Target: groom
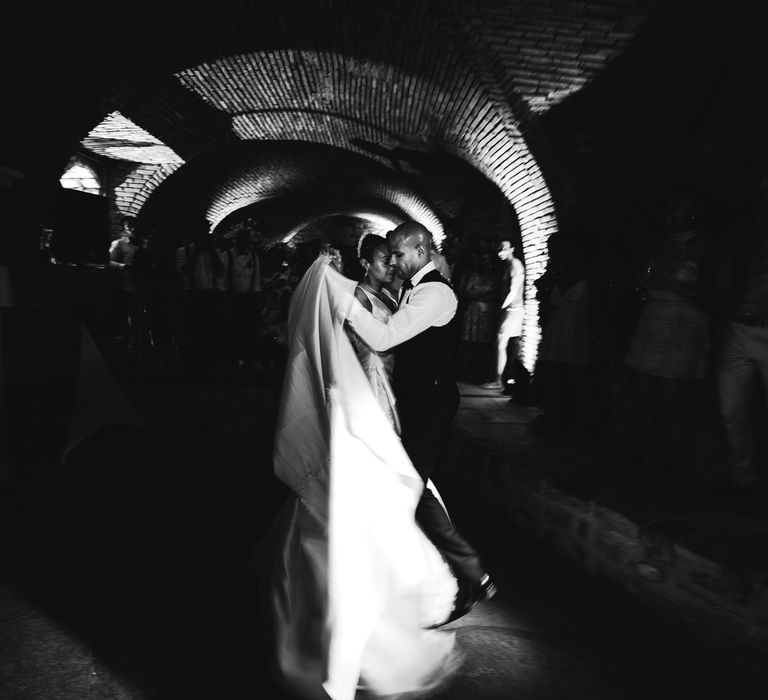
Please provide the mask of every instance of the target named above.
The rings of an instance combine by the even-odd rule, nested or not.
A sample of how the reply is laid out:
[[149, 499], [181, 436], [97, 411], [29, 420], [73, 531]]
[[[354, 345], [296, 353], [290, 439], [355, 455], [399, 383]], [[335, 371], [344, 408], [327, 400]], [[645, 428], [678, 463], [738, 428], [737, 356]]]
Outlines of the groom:
[[[381, 351], [395, 347], [394, 388], [401, 422], [403, 445], [416, 470], [426, 484], [448, 437], [449, 429], [459, 404], [459, 394], [455, 378], [455, 330], [457, 298], [449, 282], [439, 273], [431, 259], [431, 233], [418, 222], [408, 221], [388, 233], [391, 263], [402, 280], [398, 309], [386, 324], [379, 322], [360, 305], [354, 305], [348, 319], [354, 329], [373, 350]], [[462, 595], [451, 620], [465, 614], [474, 604], [491, 598], [497, 592], [476, 551], [454, 528], [443, 507], [428, 488], [424, 488], [416, 512], [417, 520], [427, 535], [448, 561], [459, 581]]]

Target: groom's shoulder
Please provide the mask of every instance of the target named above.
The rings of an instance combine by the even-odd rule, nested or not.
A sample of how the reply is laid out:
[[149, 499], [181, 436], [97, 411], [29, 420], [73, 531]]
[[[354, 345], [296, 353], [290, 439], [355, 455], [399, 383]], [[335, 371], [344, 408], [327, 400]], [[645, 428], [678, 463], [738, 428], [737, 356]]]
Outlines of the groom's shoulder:
[[425, 275], [419, 283], [437, 282], [445, 285], [453, 291], [453, 286], [450, 281], [442, 275], [439, 270], [433, 269]]

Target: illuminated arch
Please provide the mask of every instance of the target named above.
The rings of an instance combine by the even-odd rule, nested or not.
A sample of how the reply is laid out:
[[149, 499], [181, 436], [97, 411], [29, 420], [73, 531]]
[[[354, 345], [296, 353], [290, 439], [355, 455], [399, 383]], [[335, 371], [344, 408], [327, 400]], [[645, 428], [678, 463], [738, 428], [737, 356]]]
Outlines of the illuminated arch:
[[83, 158], [76, 155], [71, 158], [60, 179], [61, 186], [67, 189], [72, 189], [100, 196], [104, 195], [104, 190], [101, 178], [94, 168]]

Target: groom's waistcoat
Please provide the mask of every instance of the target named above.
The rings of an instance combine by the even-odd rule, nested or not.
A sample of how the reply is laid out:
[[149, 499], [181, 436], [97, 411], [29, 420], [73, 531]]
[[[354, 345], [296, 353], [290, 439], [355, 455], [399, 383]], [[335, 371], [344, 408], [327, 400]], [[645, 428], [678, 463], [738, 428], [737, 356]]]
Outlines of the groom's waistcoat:
[[[456, 356], [456, 335], [455, 331], [457, 320], [455, 315], [451, 321], [443, 326], [432, 326], [413, 338], [396, 347], [393, 377], [393, 388], [399, 405], [404, 409], [414, 408], [414, 404], [423, 404], [426, 408], [433, 402], [443, 399], [452, 400], [457, 394], [455, 370]], [[445, 284], [452, 288], [449, 282], [436, 270], [432, 270], [423, 277], [417, 285], [428, 282], [436, 282]]]

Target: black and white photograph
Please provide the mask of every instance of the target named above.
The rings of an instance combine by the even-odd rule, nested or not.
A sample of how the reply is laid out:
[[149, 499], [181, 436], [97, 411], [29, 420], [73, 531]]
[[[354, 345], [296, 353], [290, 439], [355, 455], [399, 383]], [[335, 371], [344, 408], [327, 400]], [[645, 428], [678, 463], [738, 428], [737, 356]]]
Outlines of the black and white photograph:
[[744, 0], [724, 4], [669, 0], [30, 0], [3, 8], [0, 196], [0, 700], [663, 700], [768, 698], [768, 9]]

